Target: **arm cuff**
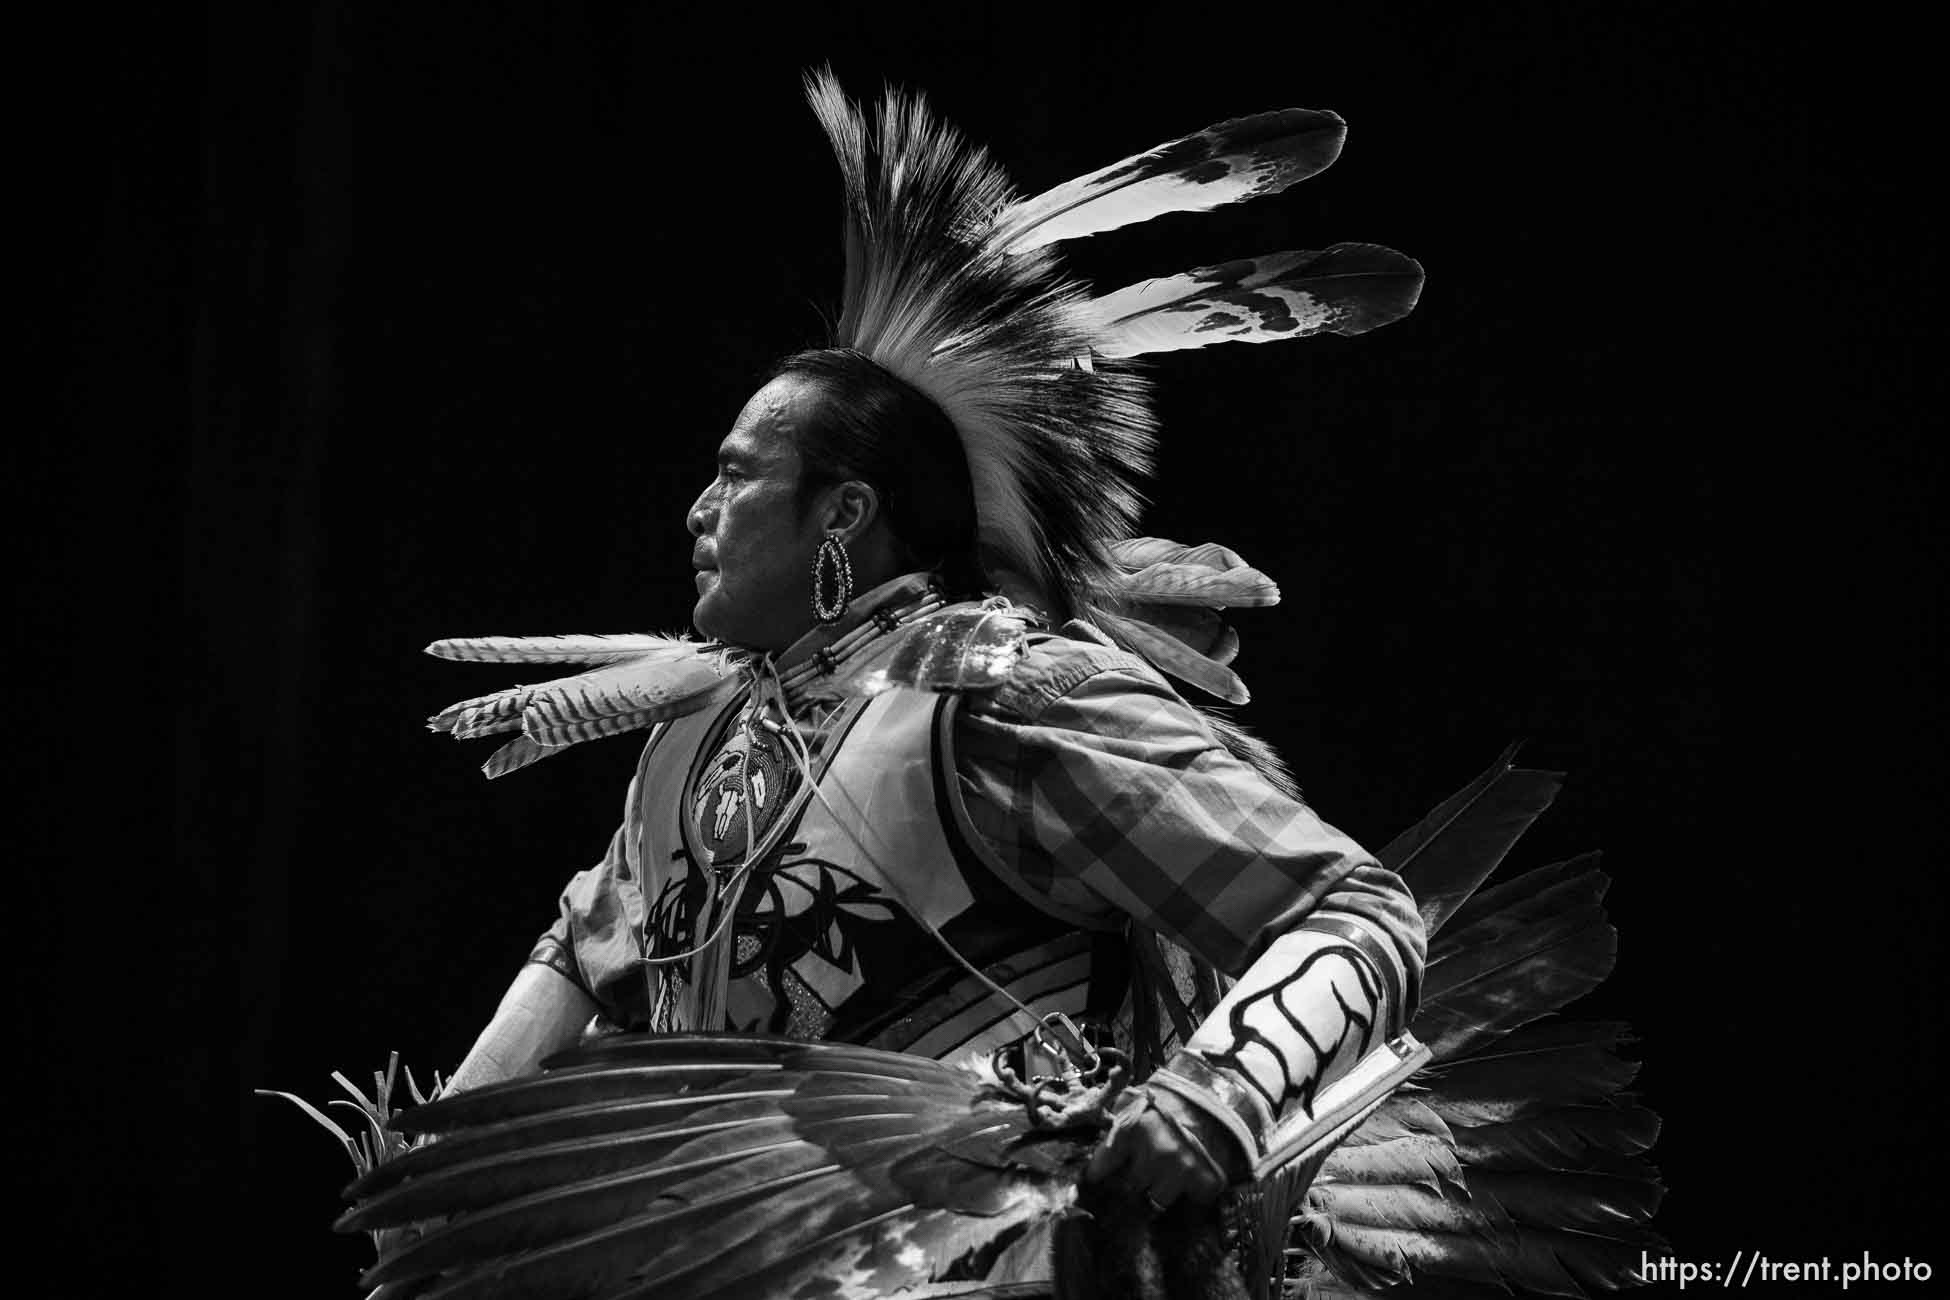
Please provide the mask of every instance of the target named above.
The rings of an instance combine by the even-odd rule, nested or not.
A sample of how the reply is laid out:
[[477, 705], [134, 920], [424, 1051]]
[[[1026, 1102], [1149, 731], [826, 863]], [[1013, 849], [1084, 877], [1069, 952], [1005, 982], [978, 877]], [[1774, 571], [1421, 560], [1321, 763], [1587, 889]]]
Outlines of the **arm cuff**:
[[1366, 960], [1379, 984], [1386, 1002], [1387, 1036], [1392, 1037], [1401, 1033], [1420, 992], [1413, 981], [1405, 981], [1405, 973], [1399, 955], [1374, 924], [1366, 918], [1343, 912], [1319, 911], [1300, 923], [1298, 930], [1332, 935], [1347, 942]]
[[526, 964], [538, 964], [548, 967], [564, 977], [585, 994], [590, 994], [571, 951], [552, 930], [541, 937], [526, 958]]

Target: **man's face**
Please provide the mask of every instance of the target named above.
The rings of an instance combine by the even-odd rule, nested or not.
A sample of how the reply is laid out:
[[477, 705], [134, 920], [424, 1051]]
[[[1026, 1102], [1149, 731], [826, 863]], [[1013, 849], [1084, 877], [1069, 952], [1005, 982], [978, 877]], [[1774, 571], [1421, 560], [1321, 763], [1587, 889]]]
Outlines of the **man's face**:
[[771, 381], [748, 401], [717, 451], [717, 475], [693, 505], [686, 520], [695, 540], [693, 552], [698, 598], [692, 622], [707, 637], [763, 650], [783, 650], [815, 624], [810, 602], [812, 564], [823, 533], [818, 510], [799, 511], [797, 499], [802, 463], [792, 436], [796, 423], [809, 415], [816, 395], [809, 380], [787, 374]]

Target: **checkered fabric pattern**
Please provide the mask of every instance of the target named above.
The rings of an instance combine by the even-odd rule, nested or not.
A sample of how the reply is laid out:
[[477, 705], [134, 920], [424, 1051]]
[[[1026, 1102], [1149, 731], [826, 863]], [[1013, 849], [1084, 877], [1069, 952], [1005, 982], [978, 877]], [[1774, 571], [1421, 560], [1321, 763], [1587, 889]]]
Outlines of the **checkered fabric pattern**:
[[1180, 698], [1149, 665], [1121, 651], [1083, 641], [1053, 637], [1034, 648], [1003, 689], [963, 705], [954, 738], [958, 774], [971, 823], [1007, 868], [1062, 908], [1115, 921], [1127, 917], [1168, 937], [1236, 977], [1275, 939], [1321, 908], [1370, 918], [1394, 941], [1406, 971], [1419, 972], [1424, 954], [1422, 928], [1411, 898], [1396, 876], [1303, 804], [1286, 798], [1219, 742], [1199, 712]]

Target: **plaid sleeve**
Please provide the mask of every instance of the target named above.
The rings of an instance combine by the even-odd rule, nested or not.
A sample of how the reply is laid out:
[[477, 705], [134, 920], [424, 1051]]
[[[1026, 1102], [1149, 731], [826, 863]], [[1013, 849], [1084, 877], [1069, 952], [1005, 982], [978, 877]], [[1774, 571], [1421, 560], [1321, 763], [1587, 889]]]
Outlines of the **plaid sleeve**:
[[[561, 895], [554, 923], [538, 938], [526, 961], [548, 966], [600, 1001], [598, 990], [615, 975], [608, 967], [619, 953], [629, 957], [629, 946], [615, 924], [601, 924], [606, 919], [621, 916], [618, 907], [604, 905], [617, 894], [617, 876], [627, 877], [626, 855], [629, 826], [627, 822], [614, 833], [602, 861], [572, 877]], [[583, 953], [589, 954], [596, 977], [584, 972]]]
[[1406, 888], [1355, 842], [1323, 821], [1305, 804], [1286, 798], [1223, 746], [1200, 715], [1144, 663], [1111, 648], [1058, 639], [1036, 648], [1005, 689], [971, 700], [960, 712], [955, 739], [957, 773], [971, 825], [1006, 869], [1065, 909], [1090, 915], [1122, 914], [1179, 942], [1226, 972], [1237, 977], [1276, 939], [1322, 908], [1368, 917], [1394, 941], [1406, 969], [1419, 973], [1423, 954], [1420, 922]]

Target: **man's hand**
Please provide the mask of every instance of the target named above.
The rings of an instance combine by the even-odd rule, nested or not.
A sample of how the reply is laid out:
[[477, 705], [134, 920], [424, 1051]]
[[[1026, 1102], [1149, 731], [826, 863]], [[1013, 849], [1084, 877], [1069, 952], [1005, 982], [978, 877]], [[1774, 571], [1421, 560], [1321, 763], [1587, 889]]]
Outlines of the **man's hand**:
[[1182, 1197], [1195, 1205], [1211, 1205], [1228, 1187], [1244, 1179], [1250, 1166], [1236, 1139], [1222, 1125], [1172, 1093], [1139, 1085], [1130, 1090], [1118, 1117], [1092, 1157], [1083, 1175], [1086, 1183], [1119, 1182], [1144, 1199], [1156, 1212], [1162, 1212]]

